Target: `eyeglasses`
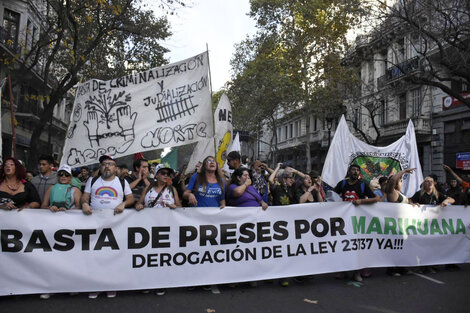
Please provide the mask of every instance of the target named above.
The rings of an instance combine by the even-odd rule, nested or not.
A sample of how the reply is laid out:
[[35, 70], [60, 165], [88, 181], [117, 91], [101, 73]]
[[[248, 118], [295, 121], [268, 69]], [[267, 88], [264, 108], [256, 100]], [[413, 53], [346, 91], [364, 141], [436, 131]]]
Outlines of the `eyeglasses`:
[[294, 177], [292, 176], [287, 176], [288, 179], [294, 179]]
[[167, 171], [159, 171], [158, 174], [160, 174], [164, 176], [168, 176], [171, 174]]
[[58, 173], [57, 176], [61, 177], [66, 176], [64, 177], [69, 177], [72, 176], [68, 173], [66, 172], [62, 172], [62, 171]]
[[104, 162], [100, 164], [102, 165], [100, 166], [105, 167], [112, 167], [116, 164], [113, 162]]

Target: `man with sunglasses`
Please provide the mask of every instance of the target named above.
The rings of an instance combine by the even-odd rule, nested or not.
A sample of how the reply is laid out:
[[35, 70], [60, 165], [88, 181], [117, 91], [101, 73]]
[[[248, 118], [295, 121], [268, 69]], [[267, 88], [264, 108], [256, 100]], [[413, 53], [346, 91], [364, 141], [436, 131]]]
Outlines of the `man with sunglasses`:
[[87, 215], [92, 214], [92, 209], [113, 209], [115, 214], [121, 213], [125, 207], [131, 207], [134, 203], [134, 198], [128, 182], [126, 180], [122, 183], [117, 175], [117, 168], [115, 160], [112, 157], [104, 155], [99, 158], [100, 164], [100, 176], [96, 179], [91, 178], [88, 180], [81, 200], [83, 213]]

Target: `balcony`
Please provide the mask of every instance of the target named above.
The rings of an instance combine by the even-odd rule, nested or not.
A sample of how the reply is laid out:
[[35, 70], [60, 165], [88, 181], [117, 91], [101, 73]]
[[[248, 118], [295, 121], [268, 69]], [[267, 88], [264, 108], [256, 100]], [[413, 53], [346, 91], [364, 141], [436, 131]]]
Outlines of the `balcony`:
[[383, 88], [388, 84], [399, 79], [404, 76], [412, 73], [420, 69], [420, 67], [418, 55], [386, 70], [385, 74], [377, 79], [377, 84], [379, 89]]
[[[406, 131], [408, 124], [409, 120], [407, 119], [388, 123], [382, 126], [382, 137], [400, 137], [404, 135]], [[416, 136], [421, 135], [431, 135], [431, 119], [420, 118], [418, 117], [413, 117], [412, 120], [415, 128], [415, 132]]]
[[[307, 136], [305, 135], [301, 135], [303, 136], [295, 137], [279, 142], [278, 145], [278, 149], [282, 150], [284, 149], [288, 149], [300, 146], [305, 144]], [[317, 143], [321, 145], [323, 142], [327, 142], [328, 140], [328, 131], [320, 130], [316, 130], [318, 131], [312, 131], [309, 135], [309, 142], [312, 143]], [[333, 136], [334, 132], [332, 130], [331, 136]]]

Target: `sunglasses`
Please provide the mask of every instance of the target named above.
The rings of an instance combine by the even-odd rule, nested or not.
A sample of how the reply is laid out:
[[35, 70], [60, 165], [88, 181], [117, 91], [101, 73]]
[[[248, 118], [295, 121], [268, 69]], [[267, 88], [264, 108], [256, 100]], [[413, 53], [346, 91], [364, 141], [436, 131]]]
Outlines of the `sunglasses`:
[[70, 177], [71, 175], [69, 173], [65, 172], [60, 172], [56, 175], [60, 177], [66, 176], [64, 177]]
[[217, 162], [213, 159], [209, 159], [205, 162], [210, 163], [214, 163]]
[[164, 176], [168, 176], [171, 174], [167, 171], [159, 171], [158, 174], [160, 174]]

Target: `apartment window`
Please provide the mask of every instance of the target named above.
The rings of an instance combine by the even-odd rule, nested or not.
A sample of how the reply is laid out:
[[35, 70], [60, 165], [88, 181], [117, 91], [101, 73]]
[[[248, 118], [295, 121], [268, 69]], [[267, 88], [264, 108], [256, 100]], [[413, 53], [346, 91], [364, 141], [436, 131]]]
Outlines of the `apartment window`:
[[368, 82], [369, 84], [373, 84], [374, 74], [374, 61], [370, 61], [368, 64]]
[[8, 39], [6, 40], [10, 40], [12, 41], [12, 45], [15, 46], [18, 44], [19, 26], [20, 18], [20, 14], [5, 8], [4, 13], [3, 26], [8, 35]]
[[414, 117], [419, 117], [421, 114], [421, 90], [422, 89], [418, 88], [411, 91], [411, 98], [413, 114]]
[[380, 102], [380, 125], [385, 125], [388, 121], [387, 110], [387, 108], [388, 110], [386, 101], [382, 99]]
[[281, 140], [281, 129], [282, 128], [278, 127], [277, 132], [277, 141], [280, 142]]
[[285, 133], [284, 138], [284, 140], [287, 140], [289, 138], [288, 131], [288, 127], [287, 124], [284, 128]]
[[459, 81], [452, 81], [451, 83], [451, 87], [452, 91], [457, 93], [468, 92], [469, 90], [468, 85], [463, 82]]
[[399, 95], [398, 99], [399, 107], [399, 116], [400, 120], [406, 119], [406, 93], [402, 93], [404, 94]]
[[399, 40], [398, 39], [397, 45], [397, 49], [396, 54], [397, 52], [397, 58], [396, 63], [400, 63], [404, 61], [405, 55], [405, 39], [404, 37]]
[[26, 29], [25, 46], [25, 50], [27, 51], [31, 50], [32, 42], [31, 36], [32, 30], [32, 23], [28, 18]]

